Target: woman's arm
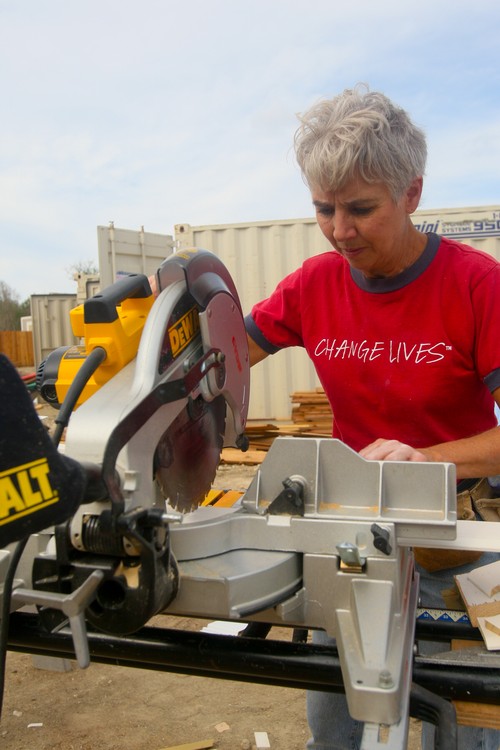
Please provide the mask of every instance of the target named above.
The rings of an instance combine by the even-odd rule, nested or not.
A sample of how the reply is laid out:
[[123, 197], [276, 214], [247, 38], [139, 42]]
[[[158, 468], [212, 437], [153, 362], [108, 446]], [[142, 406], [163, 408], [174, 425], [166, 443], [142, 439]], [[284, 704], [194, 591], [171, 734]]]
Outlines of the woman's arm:
[[[495, 427], [486, 432], [467, 438], [435, 445], [419, 450], [395, 440], [378, 439], [360, 451], [360, 455], [369, 460], [388, 460], [425, 462], [426, 461], [455, 463], [457, 471], [457, 479], [491, 476], [500, 474], [500, 427]], [[500, 387], [493, 392], [496, 403], [500, 405]]]
[[247, 334], [248, 347], [249, 351], [249, 358], [250, 366], [254, 365], [266, 358], [269, 354], [264, 350]]

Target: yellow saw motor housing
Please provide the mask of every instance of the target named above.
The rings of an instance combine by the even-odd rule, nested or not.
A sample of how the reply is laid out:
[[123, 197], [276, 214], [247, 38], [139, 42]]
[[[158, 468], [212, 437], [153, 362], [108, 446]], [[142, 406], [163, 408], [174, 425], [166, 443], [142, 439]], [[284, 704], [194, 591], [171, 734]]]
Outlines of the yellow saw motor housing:
[[50, 402], [62, 404], [76, 375], [90, 353], [98, 346], [106, 351], [106, 357], [87, 382], [75, 404], [75, 408], [81, 405], [136, 356], [146, 319], [154, 302], [154, 298], [147, 277], [141, 274], [131, 274], [116, 282], [97, 295], [70, 311], [70, 321], [74, 336], [83, 340], [82, 345], [61, 348], [50, 355], [46, 362], [40, 390], [43, 397]]

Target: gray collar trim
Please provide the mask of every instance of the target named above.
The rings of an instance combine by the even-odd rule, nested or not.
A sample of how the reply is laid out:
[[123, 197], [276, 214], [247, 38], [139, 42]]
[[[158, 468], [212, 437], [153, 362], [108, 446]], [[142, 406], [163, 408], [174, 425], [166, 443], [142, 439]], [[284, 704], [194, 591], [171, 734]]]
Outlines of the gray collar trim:
[[422, 274], [426, 270], [433, 260], [439, 247], [441, 239], [436, 233], [427, 233], [427, 243], [423, 252], [415, 262], [398, 275], [392, 277], [374, 278], [367, 278], [362, 272], [357, 269], [351, 268], [350, 270], [353, 281], [362, 290], [373, 293], [385, 293], [395, 291], [404, 287], [412, 282]]

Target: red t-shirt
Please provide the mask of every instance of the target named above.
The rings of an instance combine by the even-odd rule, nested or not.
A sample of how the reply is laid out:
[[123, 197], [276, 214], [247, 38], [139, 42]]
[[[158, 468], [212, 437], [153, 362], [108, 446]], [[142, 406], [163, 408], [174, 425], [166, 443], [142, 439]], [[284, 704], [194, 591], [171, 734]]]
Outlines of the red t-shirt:
[[415, 264], [396, 277], [369, 280], [353, 268], [334, 250], [306, 260], [302, 266], [283, 280], [270, 297], [254, 306], [246, 321], [249, 334], [262, 348], [271, 353], [288, 346], [303, 346], [307, 350], [331, 404], [334, 416], [333, 434], [357, 451], [377, 438], [396, 439], [418, 448], [477, 434], [496, 425], [492, 392], [500, 386], [500, 265], [493, 257], [457, 242], [430, 234], [425, 251]]

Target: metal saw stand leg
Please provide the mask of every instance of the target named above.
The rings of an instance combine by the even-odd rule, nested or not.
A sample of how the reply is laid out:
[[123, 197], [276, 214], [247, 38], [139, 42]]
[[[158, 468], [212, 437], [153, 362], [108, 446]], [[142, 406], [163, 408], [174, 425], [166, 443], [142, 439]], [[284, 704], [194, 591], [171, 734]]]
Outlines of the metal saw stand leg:
[[[427, 721], [436, 725], [435, 748], [441, 750], [457, 750], [457, 731], [456, 714], [452, 703], [425, 689], [416, 684], [412, 684], [412, 671], [414, 632], [412, 627], [411, 636], [406, 643], [406, 655], [408, 667], [402, 686], [401, 719], [395, 724], [389, 725], [366, 722], [364, 726], [360, 750], [406, 750], [408, 745], [409, 715]], [[412, 623], [416, 623], [416, 612], [418, 596], [418, 573], [412, 583], [409, 598], [409, 611]]]
[[410, 585], [408, 608], [408, 621], [411, 631], [407, 636], [405, 647], [406, 651], [405, 658], [407, 666], [404, 677], [401, 682], [400, 688], [401, 692], [401, 716], [399, 722], [389, 725], [365, 722], [361, 744], [361, 750], [406, 750], [408, 741], [410, 702], [410, 694], [412, 678], [412, 667], [414, 640], [414, 624], [415, 626], [419, 583], [416, 573]]

